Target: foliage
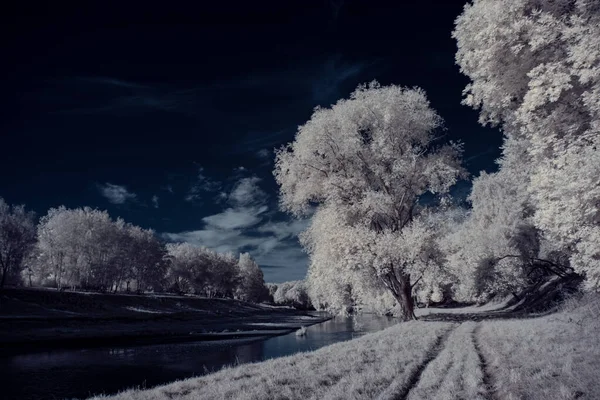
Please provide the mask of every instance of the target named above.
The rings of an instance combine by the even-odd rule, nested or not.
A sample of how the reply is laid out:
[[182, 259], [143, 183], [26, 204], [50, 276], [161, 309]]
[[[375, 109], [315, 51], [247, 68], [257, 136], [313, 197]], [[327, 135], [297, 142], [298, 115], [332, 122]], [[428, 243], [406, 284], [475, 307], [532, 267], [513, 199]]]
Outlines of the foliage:
[[291, 281], [278, 284], [273, 297], [275, 304], [291, 306], [297, 308], [304, 309], [308, 309], [312, 306], [309, 298], [305, 281], [301, 280], [297, 281]]
[[[348, 295], [349, 280], [355, 280], [350, 290], [367, 292], [366, 286], [385, 286], [401, 306], [403, 319], [412, 318], [411, 280], [418, 279], [396, 247], [405, 245], [411, 232], [402, 233], [405, 228], [417, 230], [418, 223], [411, 225], [413, 218], [420, 212], [418, 198], [426, 192], [445, 194], [463, 173], [460, 163], [461, 148], [458, 144], [441, 145], [437, 134], [442, 125], [442, 120], [431, 108], [422, 89], [409, 89], [393, 86], [382, 87], [375, 82], [367, 86], [359, 86], [347, 100], [340, 100], [329, 109], [317, 108], [308, 122], [299, 128], [295, 141], [277, 151], [274, 175], [280, 187], [282, 208], [296, 215], [306, 215], [317, 204], [318, 209], [304, 241], [311, 256], [311, 268], [326, 269], [331, 271], [316, 276], [329, 281], [326, 285], [335, 286], [340, 297], [333, 303], [326, 302], [328, 308], [339, 309], [354, 295]], [[355, 270], [357, 274], [347, 275], [348, 268]]]
[[20, 283], [20, 276], [21, 270], [24, 266], [24, 262], [35, 244], [35, 233], [34, 214], [30, 212], [26, 212], [24, 206], [10, 206], [0, 197], [0, 290], [7, 283]]
[[[600, 251], [597, 245], [600, 234], [600, 177], [598, 173], [600, 142], [600, 48], [597, 41], [600, 34], [600, 7], [597, 2], [582, 0], [559, 0], [546, 2], [535, 0], [477, 0], [467, 6], [457, 21], [453, 35], [458, 41], [457, 62], [471, 81], [465, 90], [464, 103], [480, 110], [480, 123], [501, 124], [506, 136], [504, 155], [513, 165], [524, 169], [527, 175], [525, 187], [534, 205], [532, 221], [552, 250], [569, 254], [569, 261], [576, 271], [587, 277], [587, 287], [600, 288]], [[518, 158], [514, 153], [516, 143], [524, 150]]]

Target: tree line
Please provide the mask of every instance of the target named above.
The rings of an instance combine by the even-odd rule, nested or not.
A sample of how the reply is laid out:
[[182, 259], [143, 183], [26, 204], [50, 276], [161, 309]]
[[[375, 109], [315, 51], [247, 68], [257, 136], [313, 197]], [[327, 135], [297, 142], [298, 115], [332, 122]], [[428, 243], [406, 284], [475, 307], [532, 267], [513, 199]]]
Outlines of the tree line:
[[87, 207], [72, 209], [63, 207], [53, 208], [36, 223], [34, 213], [26, 211], [23, 206], [10, 206], [0, 197], [0, 248], [1, 288], [6, 284], [51, 287], [62, 289], [80, 289], [107, 292], [170, 292], [192, 294], [209, 297], [233, 298], [255, 302], [269, 300], [269, 294], [260, 268], [248, 253], [242, 253], [237, 257], [231, 253], [221, 254], [204, 247], [198, 247], [185, 243], [163, 243], [151, 229], [144, 229], [119, 219], [113, 220], [107, 212]]

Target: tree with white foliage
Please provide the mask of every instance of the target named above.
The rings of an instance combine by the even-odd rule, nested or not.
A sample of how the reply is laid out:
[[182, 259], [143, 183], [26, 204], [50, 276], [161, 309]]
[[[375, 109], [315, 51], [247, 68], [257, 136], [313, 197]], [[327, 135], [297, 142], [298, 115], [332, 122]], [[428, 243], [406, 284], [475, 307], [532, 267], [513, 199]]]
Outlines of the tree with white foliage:
[[302, 309], [306, 309], [311, 307], [311, 303], [307, 291], [306, 283], [303, 279], [298, 281], [292, 281], [284, 282], [278, 285], [273, 297], [275, 304], [282, 305], [286, 305]]
[[170, 289], [186, 293], [205, 294], [206, 288], [208, 284], [210, 269], [210, 252], [207, 248], [195, 246], [188, 243], [170, 243], [165, 246], [170, 262], [168, 277], [171, 287]]
[[[451, 233], [442, 239], [442, 249], [446, 253], [448, 270], [458, 278], [454, 288], [455, 299], [462, 301], [485, 301], [493, 294], [505, 294], [523, 287], [526, 282], [526, 271], [523, 265], [530, 259], [538, 256], [539, 241], [531, 220], [532, 211], [528, 207], [528, 195], [515, 184], [514, 176], [503, 171], [493, 174], [483, 173], [473, 181], [473, 189], [468, 199], [472, 208], [466, 220]], [[526, 232], [532, 233], [531, 240], [527, 240]]]
[[268, 290], [265, 285], [263, 272], [258, 265], [252, 258], [249, 253], [240, 253], [238, 264], [239, 272], [239, 284], [236, 290], [236, 297], [242, 300], [256, 303], [268, 297]]
[[[124, 241], [120, 244], [122, 249], [123, 257], [127, 264], [124, 272], [127, 273], [126, 280], [128, 290], [130, 280], [134, 280], [138, 291], [142, 292], [150, 289], [156, 291], [163, 289], [167, 265], [165, 261], [165, 257], [167, 253], [165, 247], [157, 238], [154, 231], [150, 229], [144, 229], [137, 226], [128, 224], [125, 229], [125, 236]], [[124, 278], [119, 277], [117, 287]]]
[[59, 289], [66, 287], [92, 289], [104, 291], [118, 291], [124, 283], [128, 291], [130, 282], [134, 281], [138, 291], [144, 291], [151, 288], [155, 290], [161, 289], [163, 278], [165, 274], [164, 249], [152, 230], [146, 230], [127, 223], [120, 219], [113, 221], [107, 212], [88, 208], [68, 209], [62, 206], [48, 210], [47, 214], [40, 219], [37, 231], [38, 242], [35, 251], [35, 256], [31, 261], [31, 270], [38, 284], [54, 286]]
[[48, 272], [56, 282], [58, 289], [64, 285], [93, 289], [108, 290], [113, 282], [117, 266], [114, 260], [118, 252], [118, 240], [117, 231], [113, 222], [107, 212], [89, 208], [67, 209], [63, 206], [56, 209], [50, 209], [47, 215], [41, 218], [38, 228], [38, 237], [39, 263], [46, 263], [54, 268]]
[[[438, 134], [442, 126], [442, 120], [430, 106], [422, 89], [408, 89], [396, 86], [383, 87], [376, 83], [365, 86], [359, 86], [347, 100], [340, 100], [330, 108], [317, 108], [308, 122], [300, 127], [293, 143], [277, 151], [274, 175], [281, 189], [281, 208], [298, 216], [306, 215], [314, 205], [338, 215], [341, 237], [353, 250], [339, 263], [349, 263], [375, 277], [388, 289], [402, 309], [401, 316], [405, 319], [413, 318], [412, 286], [417, 278], [397, 258], [396, 253], [381, 243], [396, 245], [402, 240], [402, 232], [419, 212], [418, 199], [425, 193], [444, 194], [464, 174], [460, 164], [461, 147], [455, 144], [441, 145]], [[333, 273], [332, 279], [339, 279]]]
[[579, 0], [476, 0], [466, 6], [464, 12], [457, 20], [453, 35], [458, 41], [457, 62], [471, 81], [465, 90], [464, 103], [480, 110], [480, 122], [502, 126], [506, 137], [504, 158], [511, 158], [509, 143], [521, 143], [525, 151], [518, 162], [529, 171], [526, 187], [535, 206], [533, 221], [546, 240], [553, 241], [556, 247], [571, 254], [570, 261], [576, 271], [586, 276], [588, 286], [600, 288], [600, 251], [597, 245], [600, 229], [600, 176], [597, 171], [600, 148], [600, 47], [597, 42], [600, 35], [600, 5], [597, 1]]
[[7, 282], [18, 283], [20, 279], [20, 273], [23, 266], [23, 262], [33, 247], [36, 241], [34, 217], [33, 213], [25, 211], [24, 206], [10, 206], [0, 197], [0, 270], [1, 274], [0, 281], [0, 291]]

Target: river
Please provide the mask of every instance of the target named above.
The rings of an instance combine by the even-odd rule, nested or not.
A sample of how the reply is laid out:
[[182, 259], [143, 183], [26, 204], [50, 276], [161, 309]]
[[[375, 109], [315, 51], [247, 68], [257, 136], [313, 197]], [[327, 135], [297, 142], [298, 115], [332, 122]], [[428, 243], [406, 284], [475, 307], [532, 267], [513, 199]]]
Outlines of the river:
[[131, 387], [151, 387], [177, 380], [206, 374], [228, 365], [259, 361], [317, 349], [330, 344], [351, 339], [372, 332], [379, 331], [398, 322], [394, 318], [366, 314], [353, 317], [336, 317], [328, 321], [309, 327], [305, 336], [298, 336], [294, 333], [251, 342], [238, 340], [124, 347], [113, 347], [82, 349], [56, 350], [0, 357], [0, 375], [2, 379], [2, 398], [6, 400], [84, 398], [101, 393], [112, 394]]

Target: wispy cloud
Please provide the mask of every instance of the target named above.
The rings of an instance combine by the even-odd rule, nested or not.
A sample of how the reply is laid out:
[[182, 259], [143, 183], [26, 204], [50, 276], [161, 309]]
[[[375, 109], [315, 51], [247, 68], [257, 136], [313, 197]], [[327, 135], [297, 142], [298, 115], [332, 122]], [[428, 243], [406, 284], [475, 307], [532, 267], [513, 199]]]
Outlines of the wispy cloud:
[[149, 89], [152, 87], [133, 82], [109, 77], [97, 76], [83, 76], [72, 78], [75, 80], [92, 84], [105, 85], [109, 85], [117, 87], [132, 89]]
[[131, 200], [135, 200], [137, 196], [133, 193], [128, 191], [126, 187], [121, 185], [117, 185], [109, 183], [105, 183], [104, 185], [98, 185], [99, 192], [103, 196], [112, 204], [123, 204]]
[[[79, 76], [70, 78], [66, 78], [61, 81], [60, 92], [55, 94], [66, 100], [61, 104], [60, 108], [50, 111], [51, 114], [125, 114], [155, 110], [192, 115], [196, 114], [198, 106], [194, 94], [180, 89], [167, 86], [157, 86], [142, 84], [138, 82], [103, 76]], [[76, 96], [70, 95], [71, 91], [84, 92], [85, 97], [77, 96], [78, 102], [68, 101]]]
[[185, 201], [192, 202], [198, 201], [202, 199], [204, 193], [208, 193], [217, 191], [221, 189], [221, 183], [217, 181], [210, 178], [205, 172], [204, 167], [198, 167], [196, 178], [189, 188], [184, 198]]
[[242, 138], [228, 151], [232, 155], [253, 152], [259, 157], [267, 158], [271, 152], [268, 149], [278, 146], [289, 141], [293, 138], [294, 129], [290, 128], [286, 128], [271, 132], [259, 132], [255, 131], [249, 132]]
[[337, 100], [341, 95], [341, 88], [350, 84], [354, 86], [360, 75], [369, 67], [377, 63], [351, 62], [344, 62], [340, 55], [335, 55], [325, 61], [318, 76], [313, 79], [311, 87], [312, 91], [312, 96], [315, 103], [321, 105], [328, 105], [332, 102]]
[[264, 160], [268, 159], [271, 155], [272, 153], [269, 149], [265, 148], [259, 150], [254, 154], [260, 159], [264, 159]]
[[272, 201], [266, 193], [260, 186], [262, 180], [255, 176], [247, 176], [239, 178], [228, 192], [221, 192], [226, 203], [224, 208], [221, 212], [202, 218], [203, 225], [201, 229], [176, 233], [164, 233], [163, 238], [172, 241], [182, 241], [201, 246], [206, 246], [220, 252], [237, 252], [247, 251], [251, 253], [260, 265], [274, 266], [281, 265], [282, 269], [272, 268], [265, 269], [266, 280], [275, 281], [286, 280], [286, 271], [292, 276], [305, 275], [308, 263], [307, 256], [301, 248], [296, 236], [308, 226], [308, 221], [285, 220], [275, 221], [271, 220], [270, 205]]
[[486, 155], [499, 152], [499, 149], [496, 147], [490, 147], [484, 151], [475, 154], [465, 159], [464, 162], [467, 164], [471, 161]]
[[159, 197], [157, 195], [153, 195], [151, 199], [152, 203], [154, 208], [159, 208]]

